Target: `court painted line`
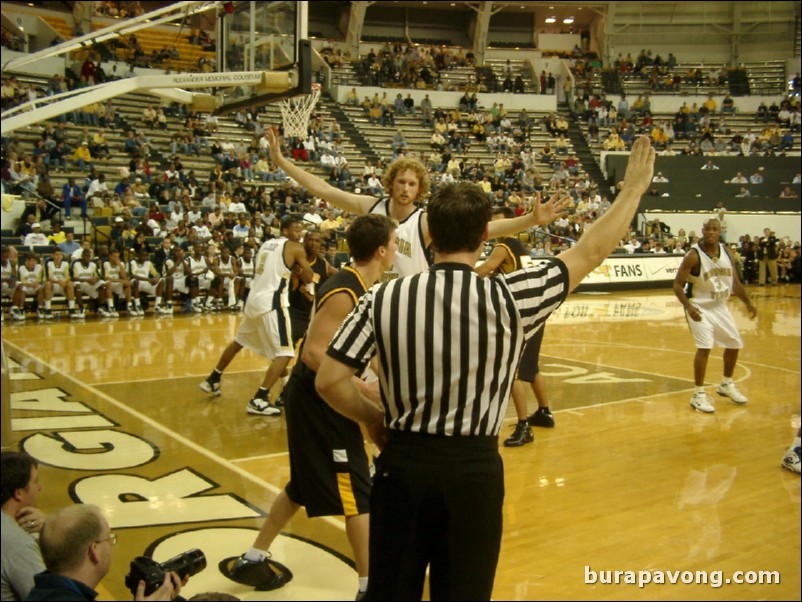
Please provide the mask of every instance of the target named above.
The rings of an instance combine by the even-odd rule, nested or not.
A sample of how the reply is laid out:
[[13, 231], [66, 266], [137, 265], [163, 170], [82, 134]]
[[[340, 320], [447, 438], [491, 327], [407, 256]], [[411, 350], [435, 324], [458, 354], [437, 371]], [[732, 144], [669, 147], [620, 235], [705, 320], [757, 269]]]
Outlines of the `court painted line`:
[[254, 460], [279, 458], [281, 457], [288, 456], [288, 451], [284, 452], [279, 452], [271, 454], [260, 455], [248, 457], [238, 458], [228, 460], [234, 463], [241, 462], [245, 462]]
[[[4, 345], [30, 357], [53, 372], [70, 381], [80, 388], [84, 388], [113, 406], [159, 431], [166, 437], [175, 440], [223, 467], [232, 471], [241, 477], [267, 490], [276, 496], [284, 489], [272, 484], [235, 465], [207, 449], [197, 444], [191, 440], [178, 434], [142, 413], [131, 408], [97, 389], [91, 385], [85, 383], [72, 376], [57, 369], [49, 363], [17, 346], [17, 345], [4, 340]], [[345, 524], [331, 517], [320, 517], [320, 519], [344, 531]]]

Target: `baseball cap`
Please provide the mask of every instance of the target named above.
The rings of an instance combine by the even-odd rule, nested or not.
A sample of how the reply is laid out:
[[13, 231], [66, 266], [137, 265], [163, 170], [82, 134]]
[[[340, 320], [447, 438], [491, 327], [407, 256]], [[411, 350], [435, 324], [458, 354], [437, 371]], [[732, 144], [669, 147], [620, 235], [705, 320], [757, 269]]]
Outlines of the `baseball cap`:
[[116, 223], [122, 223], [124, 221], [122, 217], [116, 217], [115, 220]]
[[40, 223], [36, 222], [31, 225], [31, 227], [32, 229], [41, 228], [41, 227]]

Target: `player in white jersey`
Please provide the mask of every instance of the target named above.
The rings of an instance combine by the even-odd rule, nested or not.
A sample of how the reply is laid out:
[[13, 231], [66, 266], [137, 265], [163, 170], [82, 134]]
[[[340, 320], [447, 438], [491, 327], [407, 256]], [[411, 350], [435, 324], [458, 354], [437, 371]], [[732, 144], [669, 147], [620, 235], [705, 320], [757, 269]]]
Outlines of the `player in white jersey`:
[[[426, 213], [416, 205], [424, 199], [430, 189], [430, 179], [425, 166], [419, 160], [402, 157], [390, 164], [382, 179], [383, 189], [389, 192], [389, 198], [377, 201], [376, 197], [343, 191], [320, 178], [303, 170], [282, 155], [277, 133], [271, 128], [265, 132], [269, 142], [271, 159], [275, 165], [285, 171], [288, 175], [311, 193], [342, 209], [357, 215], [376, 213], [389, 216], [399, 224], [397, 233], [399, 246], [394, 265], [384, 276], [384, 280], [416, 274], [428, 268], [427, 249], [431, 241]], [[489, 238], [497, 238], [507, 236], [540, 225], [534, 212], [520, 217], [489, 223]]]
[[255, 262], [253, 256], [253, 252], [250, 246], [245, 246], [240, 260], [240, 276], [241, 286], [237, 304], [237, 309], [241, 310], [249, 293], [255, 273]]
[[717, 388], [718, 395], [729, 397], [734, 403], [743, 404], [749, 400], [740, 392], [732, 380], [739, 353], [743, 343], [727, 302], [732, 293], [744, 302], [751, 318], [756, 318], [757, 311], [738, 276], [726, 245], [720, 244], [721, 228], [718, 219], [712, 218], [704, 221], [701, 240], [686, 254], [675, 278], [673, 289], [675, 294], [685, 309], [686, 319], [697, 347], [694, 363], [695, 390], [690, 403], [692, 408], [707, 413], [715, 412], [715, 408], [705, 393], [705, 375], [710, 352], [715, 343], [724, 349], [723, 358], [723, 379]]
[[187, 274], [185, 271], [185, 255], [183, 249], [179, 246], [175, 246], [172, 251], [172, 256], [165, 261], [164, 267], [165, 289], [165, 308], [168, 313], [173, 313], [173, 296], [176, 292], [188, 296], [189, 294], [189, 288], [187, 282]]
[[[0, 277], [1, 285], [0, 296], [9, 298], [11, 301], [17, 282], [17, 266], [11, 259], [11, 251], [9, 246], [5, 245], [2, 248], [2, 258], [0, 261]], [[10, 317], [15, 320], [18, 319], [14, 306], [12, 305], [10, 311]]]
[[74, 287], [70, 277], [70, 266], [68, 260], [64, 257], [64, 253], [60, 248], [56, 247], [53, 252], [52, 259], [47, 262], [45, 269], [45, 283], [44, 302], [46, 315], [51, 316], [51, 301], [54, 295], [63, 295], [67, 298], [69, 317], [74, 320], [79, 319], [79, 316], [75, 309], [75, 296]]
[[239, 278], [239, 262], [236, 257], [231, 254], [229, 247], [224, 244], [221, 248], [220, 255], [216, 257], [212, 266], [212, 270], [215, 276], [212, 282], [212, 288], [216, 290], [216, 294], [218, 309], [222, 309], [224, 304], [224, 299], [228, 300], [226, 309], [232, 310], [236, 309], [236, 301], [239, 296], [239, 289], [241, 285]]
[[166, 309], [162, 307], [162, 297], [164, 289], [164, 284], [163, 280], [156, 270], [154, 265], [149, 259], [149, 254], [146, 248], [140, 248], [137, 258], [130, 261], [129, 266], [129, 273], [132, 284], [132, 293], [134, 309], [137, 315], [144, 316], [145, 314], [141, 304], [140, 294], [143, 293], [154, 295], [155, 299], [154, 304], [154, 312], [158, 314], [165, 314], [169, 313]]
[[[212, 280], [207, 275], [210, 269], [207, 259], [203, 254], [203, 244], [199, 242], [194, 242], [192, 250], [192, 254], [184, 260], [184, 272], [186, 275], [187, 286], [189, 290], [192, 311], [200, 314], [203, 310], [199, 297], [200, 290], [210, 291], [211, 284]], [[211, 295], [207, 293], [208, 299], [211, 299]]]
[[126, 306], [129, 316], [136, 316], [131, 301], [131, 287], [125, 267], [120, 258], [120, 252], [116, 249], [112, 249], [109, 253], [108, 259], [103, 262], [103, 277], [106, 282], [105, 286], [107, 309], [100, 305], [98, 312], [102, 317], [118, 317], [114, 302], [114, 295], [124, 296], [126, 301]]
[[12, 302], [15, 309], [12, 309], [12, 318], [18, 320], [25, 320], [25, 315], [24, 308], [26, 296], [35, 296], [37, 303], [37, 318], [44, 319], [47, 317], [44, 310], [44, 271], [42, 267], [38, 262], [38, 256], [32, 252], [28, 252], [25, 256], [24, 264], [18, 267], [18, 271], [17, 284], [14, 291]]
[[[72, 266], [72, 279], [77, 301], [79, 318], [83, 319], [85, 316], [85, 309], [83, 305], [82, 297], [84, 294], [91, 299], [96, 300], [101, 299], [105, 299], [105, 290], [104, 292], [105, 281], [101, 278], [96, 264], [92, 259], [92, 249], [84, 248], [79, 261], [74, 262]], [[97, 302], [99, 307], [100, 301]]]
[[234, 340], [227, 346], [210, 376], [200, 384], [200, 389], [208, 393], [220, 394], [220, 379], [225, 369], [242, 348], [246, 347], [272, 360], [260, 388], [248, 404], [247, 413], [263, 415], [278, 415], [282, 411], [267, 400], [270, 389], [283, 374], [294, 355], [288, 306], [288, 284], [291, 272], [296, 273], [305, 284], [314, 280], [314, 273], [306, 258], [306, 253], [299, 241], [302, 234], [302, 222], [298, 219], [287, 215], [281, 222], [281, 237], [269, 240], [262, 245], [256, 257], [256, 273], [243, 317]]

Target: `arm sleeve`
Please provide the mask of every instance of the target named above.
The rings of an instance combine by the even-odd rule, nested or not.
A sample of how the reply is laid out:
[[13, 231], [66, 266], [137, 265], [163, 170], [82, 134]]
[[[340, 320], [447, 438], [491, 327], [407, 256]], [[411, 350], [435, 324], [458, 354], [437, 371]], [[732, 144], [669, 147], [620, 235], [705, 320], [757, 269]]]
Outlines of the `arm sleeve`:
[[512, 294], [521, 316], [524, 332], [527, 339], [533, 335], [543, 324], [546, 320], [566, 299], [569, 291], [569, 275], [565, 264], [556, 257], [549, 260], [540, 261], [527, 268], [507, 274], [504, 278]]
[[[2, 568], [3, 590], [7, 584], [16, 593], [16, 599], [25, 600], [34, 586], [34, 575], [46, 570], [36, 541], [26, 533], [21, 533], [15, 545], [11, 545], [11, 550], [4, 549], [2, 559]], [[6, 548], [5, 541], [3, 548]]]
[[353, 368], [360, 370], [364, 368], [375, 353], [376, 345], [372, 316], [373, 296], [372, 291], [362, 296], [358, 304], [347, 317], [336, 333], [327, 351], [328, 355], [341, 362]]

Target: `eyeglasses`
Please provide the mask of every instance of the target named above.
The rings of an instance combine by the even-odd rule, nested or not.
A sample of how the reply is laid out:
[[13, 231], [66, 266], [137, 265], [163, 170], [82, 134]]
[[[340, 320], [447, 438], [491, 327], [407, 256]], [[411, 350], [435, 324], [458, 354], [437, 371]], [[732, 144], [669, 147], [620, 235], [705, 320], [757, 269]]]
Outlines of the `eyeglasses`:
[[116, 545], [117, 541], [117, 537], [115, 533], [111, 532], [108, 537], [100, 540], [96, 540], [95, 543], [100, 543], [105, 541], [109, 541], [112, 546]]

